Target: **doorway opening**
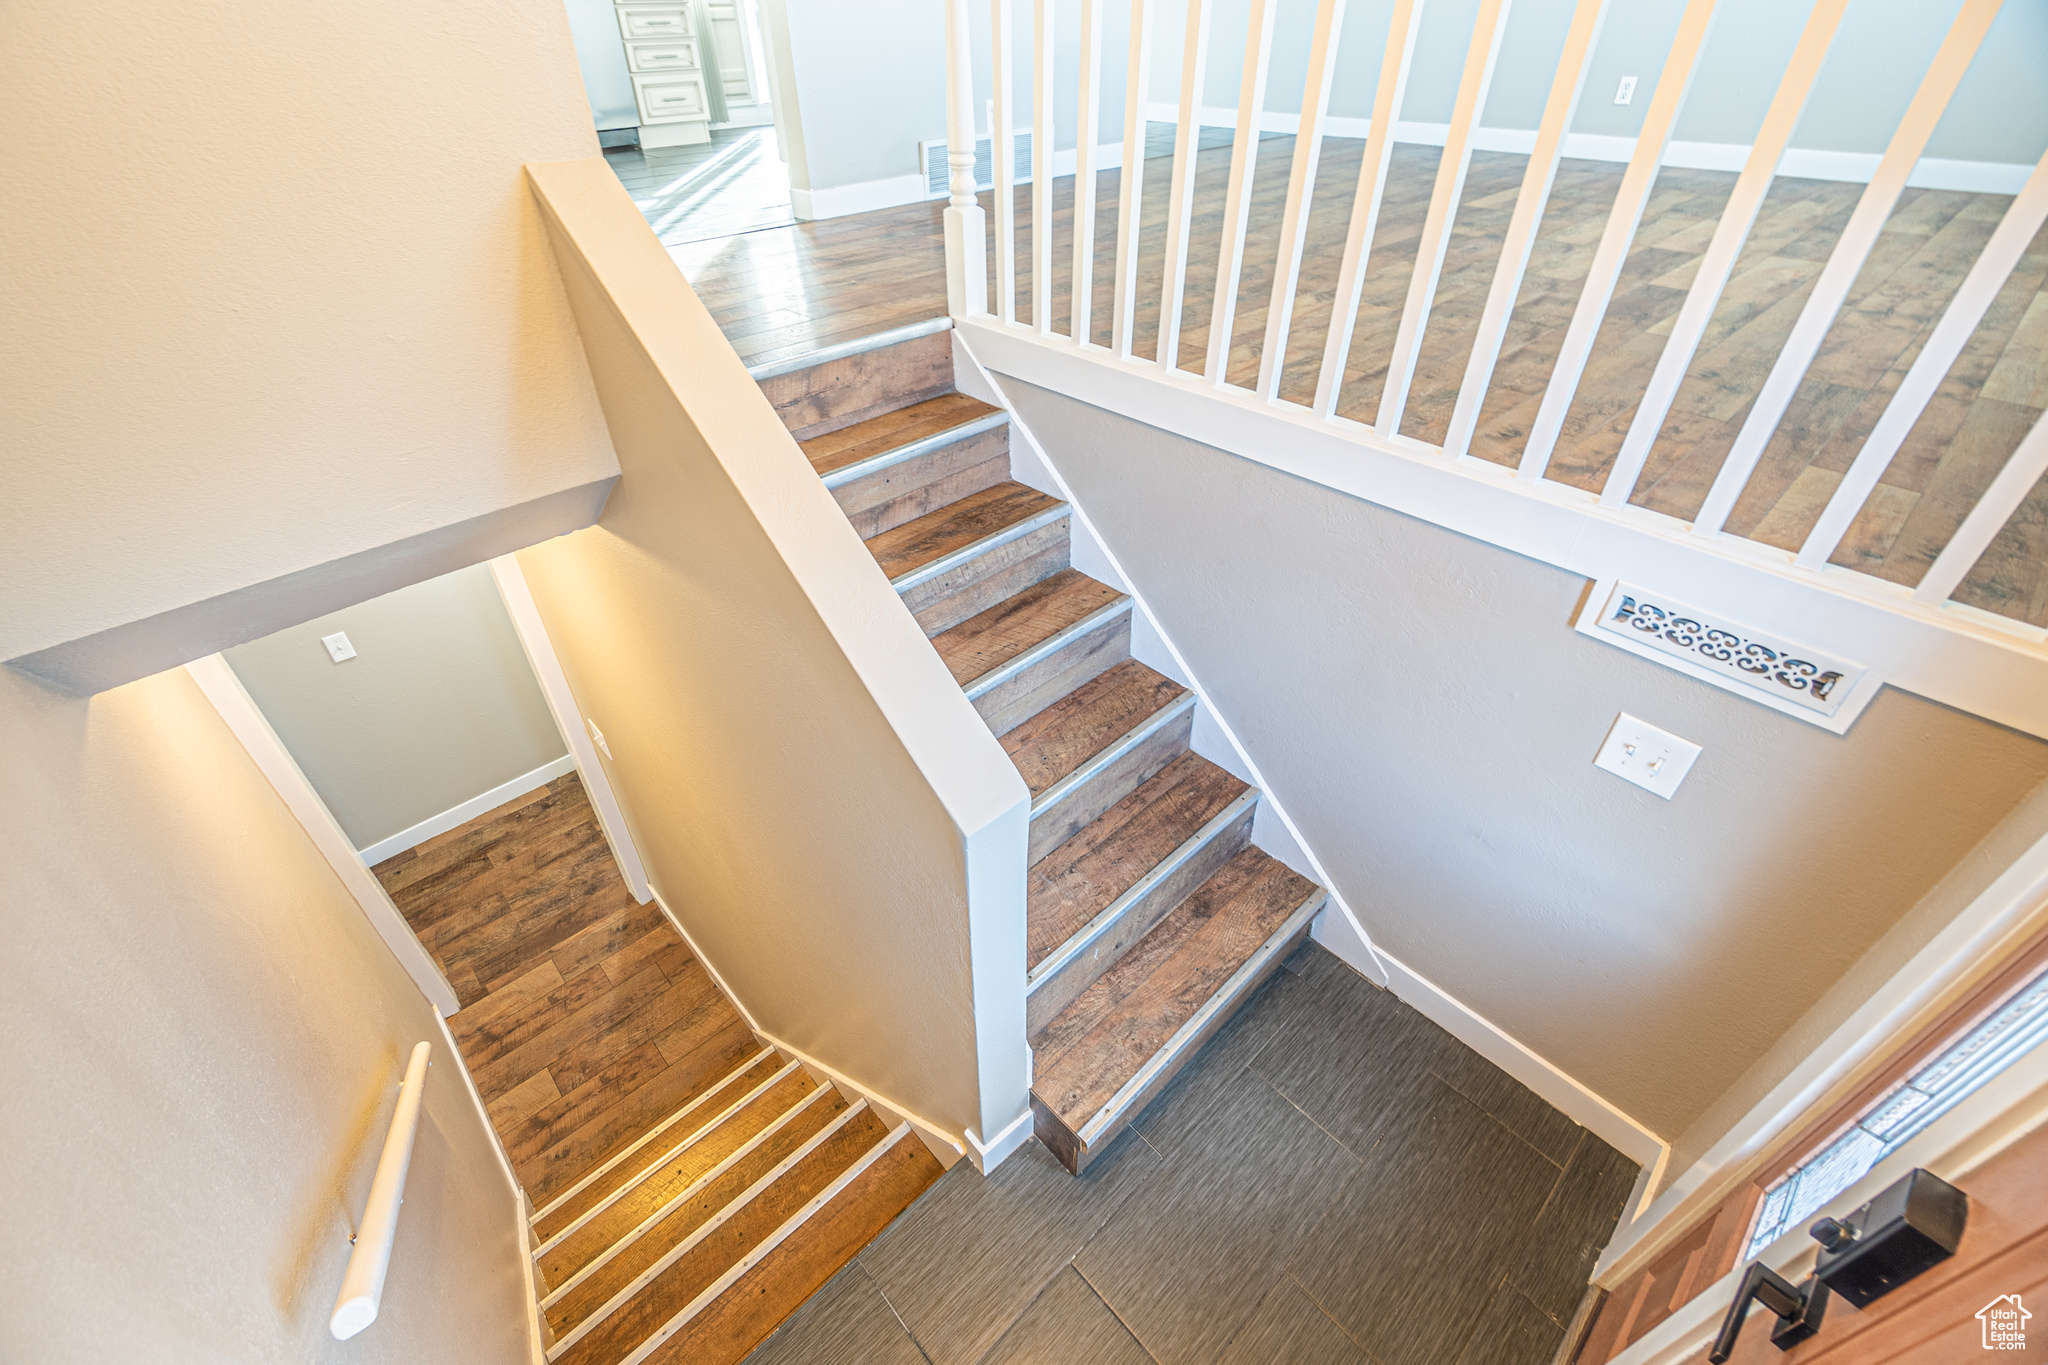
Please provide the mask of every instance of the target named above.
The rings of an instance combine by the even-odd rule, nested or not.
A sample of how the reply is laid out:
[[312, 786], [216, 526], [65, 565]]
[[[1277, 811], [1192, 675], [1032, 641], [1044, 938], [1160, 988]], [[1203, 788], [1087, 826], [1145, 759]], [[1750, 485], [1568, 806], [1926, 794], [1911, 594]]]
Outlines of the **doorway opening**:
[[780, 145], [757, 0], [672, 0], [668, 3], [565, 0], [593, 118], [607, 160], [665, 246], [793, 224], [789, 174]]

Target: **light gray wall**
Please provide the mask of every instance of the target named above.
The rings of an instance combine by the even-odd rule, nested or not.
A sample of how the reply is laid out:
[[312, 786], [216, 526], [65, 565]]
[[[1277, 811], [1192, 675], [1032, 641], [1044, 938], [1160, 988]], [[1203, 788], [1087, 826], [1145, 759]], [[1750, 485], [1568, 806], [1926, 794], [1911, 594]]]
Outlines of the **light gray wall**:
[[[0, 667], [0, 927], [8, 946], [8, 985], [0, 1004], [0, 1141], [10, 1172], [0, 1184], [0, 1358], [15, 1365], [288, 1362], [325, 1365], [525, 1365], [524, 1255], [514, 1190], [429, 1005], [197, 687], [179, 670], [82, 700]], [[347, 1344], [332, 1340], [327, 1327], [411, 1047], [424, 1038], [435, 1050], [378, 1322]]]
[[795, 189], [816, 191], [918, 173], [918, 141], [945, 136], [945, 56], [942, 8], [938, 5], [851, 5], [829, 0], [762, 0], [765, 42], [787, 48], [769, 56], [782, 74], [777, 81], [777, 97], [797, 104], [798, 117], [780, 126], [800, 127], [801, 147], [790, 160]]
[[[2048, 773], [2048, 744], [1894, 690], [1886, 690], [1842, 738], [1580, 635], [1569, 628], [1586, 580], [1017, 381], [1003, 380], [1022, 414], [1377, 943], [1664, 1137], [1681, 1134]], [[1705, 745], [1704, 755], [1669, 803], [1590, 766], [1608, 727], [1622, 709]]]
[[[478, 565], [399, 590], [225, 652], [229, 663], [357, 848], [365, 848], [563, 756], [567, 752], [486, 567]], [[319, 640], [339, 630], [347, 633], [358, 657], [333, 664]]]
[[[1799, 148], [1881, 153], [1960, 5], [1956, 0], [1862, 0], [1848, 10], [1793, 143]], [[2037, 77], [2048, 51], [2048, 6], [2016, 3], [2005, 6], [1929, 147], [1928, 156], [2009, 163], [2033, 162], [2048, 143], [2048, 84]], [[1774, 0], [1723, 0], [1676, 136], [1682, 140], [1745, 145], [1752, 141], [1812, 5]], [[1637, 132], [1684, 6], [1684, 0], [1611, 0], [1574, 127], [1577, 132], [1633, 137]], [[1575, 4], [1573, 0], [1517, 0], [1482, 121], [1489, 127], [1534, 129], [1540, 117]], [[1425, 8], [1402, 118], [1440, 124], [1450, 118], [1479, 0], [1435, 0]], [[1348, 6], [1330, 112], [1341, 117], [1368, 118], [1391, 9], [1390, 0], [1368, 0]], [[1299, 112], [1314, 18], [1313, 0], [1280, 0], [1266, 107], [1274, 112]], [[1241, 76], [1249, 0], [1213, 0], [1210, 57], [1205, 73], [1205, 104], [1234, 106]], [[1184, 12], [1169, 2], [1160, 6], [1152, 99], [1177, 100]], [[1639, 89], [1628, 107], [1611, 102], [1621, 76], [1638, 75]]]

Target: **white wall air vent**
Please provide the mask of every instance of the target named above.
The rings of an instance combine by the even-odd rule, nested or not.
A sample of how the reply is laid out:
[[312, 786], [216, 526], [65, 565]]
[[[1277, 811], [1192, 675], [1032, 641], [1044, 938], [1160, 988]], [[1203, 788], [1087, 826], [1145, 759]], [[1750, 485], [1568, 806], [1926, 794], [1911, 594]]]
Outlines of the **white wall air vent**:
[[[921, 169], [925, 179], [928, 199], [947, 198], [950, 171], [947, 162], [947, 143], [941, 139], [920, 142]], [[992, 142], [989, 136], [980, 136], [976, 142], [975, 185], [978, 190], [990, 189], [993, 183]], [[1015, 148], [1014, 179], [1017, 184], [1029, 183], [1031, 176], [1031, 133], [1018, 131], [1014, 136]]]
[[1597, 582], [1575, 626], [1581, 632], [1837, 733], [1845, 732], [1882, 683], [1861, 665], [1759, 631], [1676, 600], [1664, 593], [1615, 579]]

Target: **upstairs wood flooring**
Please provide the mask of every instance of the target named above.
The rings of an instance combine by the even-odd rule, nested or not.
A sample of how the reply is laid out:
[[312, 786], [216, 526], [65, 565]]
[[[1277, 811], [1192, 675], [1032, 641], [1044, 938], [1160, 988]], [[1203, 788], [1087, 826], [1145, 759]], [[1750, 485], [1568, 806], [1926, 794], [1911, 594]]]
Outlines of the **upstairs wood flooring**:
[[372, 869], [456, 990], [462, 1009], [448, 1021], [520, 1183], [537, 1209], [759, 1051], [759, 1044], [655, 904], [637, 905], [624, 885], [578, 777], [572, 773]]
[[[1796, 549], [2009, 202], [2005, 196], [1907, 189], [1729, 523], [1729, 532]], [[934, 202], [672, 247], [671, 254], [749, 363], [779, 359], [944, 312], [942, 203]], [[2030, 247], [1834, 558], [1836, 562], [1901, 583], [1916, 583], [2048, 399], [2048, 231]], [[1782, 178], [1775, 183], [1643, 474], [1634, 502], [1684, 519], [1693, 515], [1862, 190], [1857, 184]], [[1559, 481], [1594, 490], [1603, 482], [1735, 178], [1728, 173], [1667, 169], [1660, 176], [1551, 467]], [[1563, 162], [1472, 449], [1479, 458], [1515, 463], [1621, 176], [1618, 163]], [[1479, 152], [1474, 158], [1401, 430], [1424, 441], [1441, 439], [1526, 160], [1518, 155]], [[1373, 418], [1439, 155], [1436, 148], [1402, 145], [1395, 155], [1338, 412], [1364, 421]], [[1281, 396], [1305, 402], [1313, 391], [1362, 142], [1330, 137], [1324, 144]], [[1958, 601], [2048, 626], [2048, 479], [2044, 479], [1958, 591]], [[1232, 382], [1246, 383], [1258, 366], [1292, 138], [1268, 136], [1259, 146], [1251, 233], [1228, 367]], [[1200, 155], [1180, 367], [1197, 369], [1207, 339], [1229, 138], [1209, 129]], [[1146, 167], [1136, 351], [1156, 354], [1170, 138], [1154, 138]], [[1093, 339], [1107, 338], [1117, 173], [1104, 172], [1099, 185]], [[1030, 193], [1019, 189], [1018, 318], [1030, 320]], [[1072, 177], [1054, 183], [1053, 258], [1071, 260]], [[1055, 325], [1069, 326], [1069, 285], [1063, 265], [1053, 283]]]

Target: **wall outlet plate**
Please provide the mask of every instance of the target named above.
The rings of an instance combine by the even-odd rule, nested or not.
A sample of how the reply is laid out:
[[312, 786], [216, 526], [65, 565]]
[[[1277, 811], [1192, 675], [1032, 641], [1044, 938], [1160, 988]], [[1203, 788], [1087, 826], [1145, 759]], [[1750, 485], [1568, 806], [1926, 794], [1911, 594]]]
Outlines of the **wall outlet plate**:
[[612, 760], [613, 756], [608, 746], [606, 738], [594, 721], [586, 717], [586, 725], [591, 738], [597, 748], [607, 760]]
[[321, 643], [328, 653], [332, 662], [337, 663], [356, 657], [356, 652], [345, 632], [338, 632], [321, 638]]
[[1626, 780], [1670, 801], [1702, 750], [1701, 746], [1630, 715], [1621, 712], [1594, 760], [1594, 765]]
[[1630, 75], [1621, 78], [1614, 101], [1618, 105], [1630, 105], [1637, 86], [1637, 76]]

